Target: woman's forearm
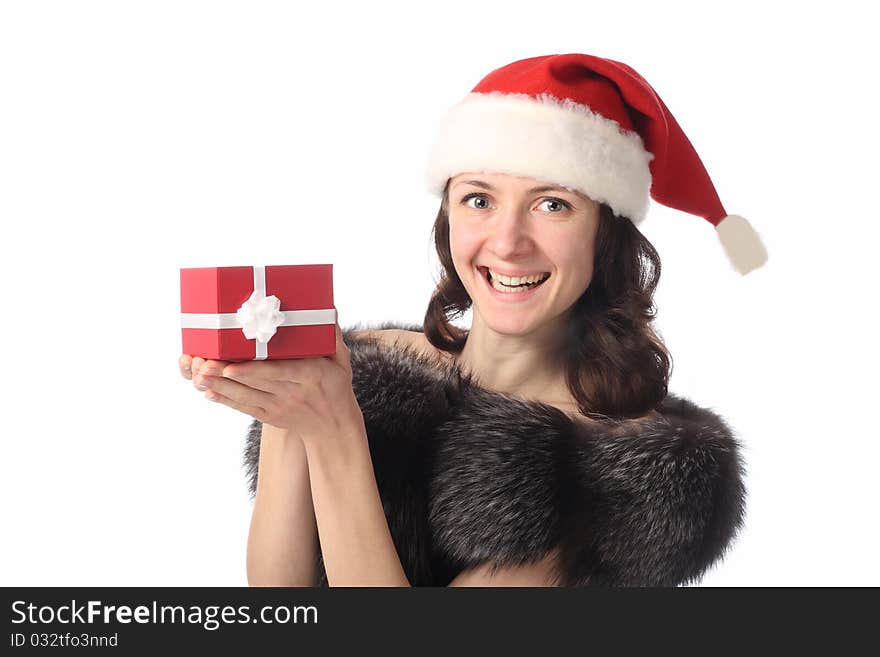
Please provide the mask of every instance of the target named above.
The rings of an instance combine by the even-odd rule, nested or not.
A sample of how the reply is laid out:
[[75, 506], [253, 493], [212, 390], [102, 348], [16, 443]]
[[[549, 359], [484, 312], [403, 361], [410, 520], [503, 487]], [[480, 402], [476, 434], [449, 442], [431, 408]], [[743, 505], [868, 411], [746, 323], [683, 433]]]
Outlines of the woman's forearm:
[[330, 586], [410, 586], [391, 535], [380, 497], [365, 432], [358, 432], [352, 439], [323, 444], [320, 440], [306, 442], [310, 483], [325, 571]]
[[304, 444], [298, 436], [289, 435], [287, 431], [264, 423], [261, 438], [257, 484], [247, 546], [247, 575], [250, 586], [316, 586], [317, 528], [309, 478], [308, 464]]

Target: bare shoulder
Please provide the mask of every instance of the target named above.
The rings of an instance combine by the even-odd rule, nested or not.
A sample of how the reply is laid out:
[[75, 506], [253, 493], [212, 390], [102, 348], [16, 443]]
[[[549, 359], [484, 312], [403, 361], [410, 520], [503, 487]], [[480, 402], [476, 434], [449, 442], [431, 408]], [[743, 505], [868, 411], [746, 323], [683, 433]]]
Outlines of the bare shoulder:
[[401, 334], [408, 332], [398, 329], [372, 329], [370, 330], [361, 330], [353, 332], [353, 336], [358, 339], [366, 338], [367, 339], [373, 339], [387, 345], [394, 345], [397, 341], [402, 339]]
[[375, 329], [354, 332], [355, 337], [364, 337], [376, 340], [385, 345], [402, 349], [407, 349], [422, 357], [437, 363], [447, 363], [454, 359], [451, 355], [433, 346], [422, 332], [402, 329]]
[[596, 419], [582, 413], [578, 404], [574, 397], [569, 394], [564, 400], [552, 400], [544, 399], [536, 400], [553, 406], [562, 411], [574, 421], [582, 425], [593, 428], [601, 428], [614, 434], [623, 433], [635, 426], [643, 425], [651, 421], [662, 419], [662, 415], [656, 410], [651, 410], [644, 415], [634, 418], [623, 418], [605, 417], [601, 419]]
[[390, 328], [392, 329], [380, 329], [362, 330], [353, 332], [354, 337], [358, 339], [366, 338], [378, 341], [384, 345], [391, 346], [419, 346], [419, 342], [418, 338], [421, 334], [417, 332]]
[[410, 347], [421, 356], [429, 359], [439, 364], [452, 364], [455, 360], [453, 355], [434, 346], [429, 341], [423, 332], [417, 331], [399, 330], [401, 335], [399, 338], [403, 343]]

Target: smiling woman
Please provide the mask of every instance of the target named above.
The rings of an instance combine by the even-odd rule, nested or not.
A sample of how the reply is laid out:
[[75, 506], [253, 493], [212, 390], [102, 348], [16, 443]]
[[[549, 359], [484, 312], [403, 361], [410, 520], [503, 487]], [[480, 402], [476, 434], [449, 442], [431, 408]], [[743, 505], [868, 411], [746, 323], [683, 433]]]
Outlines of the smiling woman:
[[[661, 263], [657, 252], [639, 230], [651, 195], [667, 205], [697, 213], [715, 225], [730, 225], [701, 162], [654, 90], [629, 66], [589, 55], [571, 54], [522, 59], [490, 73], [444, 117], [429, 160], [428, 182], [441, 201], [432, 234], [442, 270], [421, 325], [388, 323], [368, 330], [338, 330], [336, 356], [285, 365], [257, 363], [226, 367], [212, 389], [224, 403], [254, 416], [244, 454], [255, 507], [247, 559], [252, 583], [348, 586], [671, 586], [694, 582], [723, 555], [743, 523], [745, 496], [739, 443], [721, 416], [667, 392], [672, 359], [652, 324]], [[471, 308], [474, 316], [467, 330], [452, 321]]]
[[[567, 191], [573, 209], [552, 212], [543, 208], [546, 185], [536, 185], [534, 179], [498, 174], [467, 173], [450, 178], [432, 231], [443, 275], [426, 311], [424, 333], [433, 346], [454, 355], [457, 361], [490, 387], [534, 399], [561, 400], [593, 418], [612, 416], [639, 417], [651, 411], [664, 397], [672, 359], [650, 324], [654, 316], [653, 293], [660, 278], [659, 254], [630, 221], [614, 216], [609, 207]], [[484, 210], [461, 205], [476, 180], [483, 189], [493, 190]], [[523, 278], [492, 281], [492, 271], [521, 275], [545, 272], [542, 284], [522, 287]], [[500, 364], [490, 354], [504, 351], [503, 343], [515, 340], [523, 356]], [[459, 330], [450, 321], [473, 306], [476, 310], [470, 331]], [[520, 261], [516, 270], [494, 264], [499, 261]], [[457, 203], [451, 203], [449, 189], [455, 189]], [[504, 282], [520, 288], [512, 291], [503, 289]]]

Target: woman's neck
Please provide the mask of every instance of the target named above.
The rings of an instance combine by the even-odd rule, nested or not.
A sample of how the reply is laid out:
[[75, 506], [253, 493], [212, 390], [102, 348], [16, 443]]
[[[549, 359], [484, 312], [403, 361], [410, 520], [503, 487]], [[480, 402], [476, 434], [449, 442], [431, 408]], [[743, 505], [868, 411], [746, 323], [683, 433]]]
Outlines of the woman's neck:
[[564, 372], [556, 357], [555, 335], [550, 327], [545, 327], [527, 335], [507, 335], [496, 332], [475, 321], [462, 352], [456, 356], [456, 362], [464, 372], [472, 374], [476, 383], [484, 388], [529, 399], [562, 404], [571, 403], [573, 399], [565, 383]]

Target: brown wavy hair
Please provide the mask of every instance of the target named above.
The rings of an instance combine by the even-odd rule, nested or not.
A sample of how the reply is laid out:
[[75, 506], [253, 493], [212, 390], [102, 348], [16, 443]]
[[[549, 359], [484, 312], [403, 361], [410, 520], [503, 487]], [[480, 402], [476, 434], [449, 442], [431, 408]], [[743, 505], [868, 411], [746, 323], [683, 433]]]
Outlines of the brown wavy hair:
[[[568, 320], [553, 351], [564, 367], [567, 386], [583, 414], [597, 420], [641, 417], [655, 409], [666, 396], [673, 359], [651, 324], [657, 313], [652, 299], [660, 278], [661, 264], [657, 251], [629, 219], [614, 214], [610, 207], [602, 202], [595, 246], [594, 272], [588, 288], [568, 310]], [[423, 322], [424, 335], [433, 346], [449, 353], [460, 354], [470, 332], [450, 323], [469, 309], [472, 302], [453, 265], [449, 243], [448, 180], [431, 235], [441, 266], [441, 278], [430, 300]]]

